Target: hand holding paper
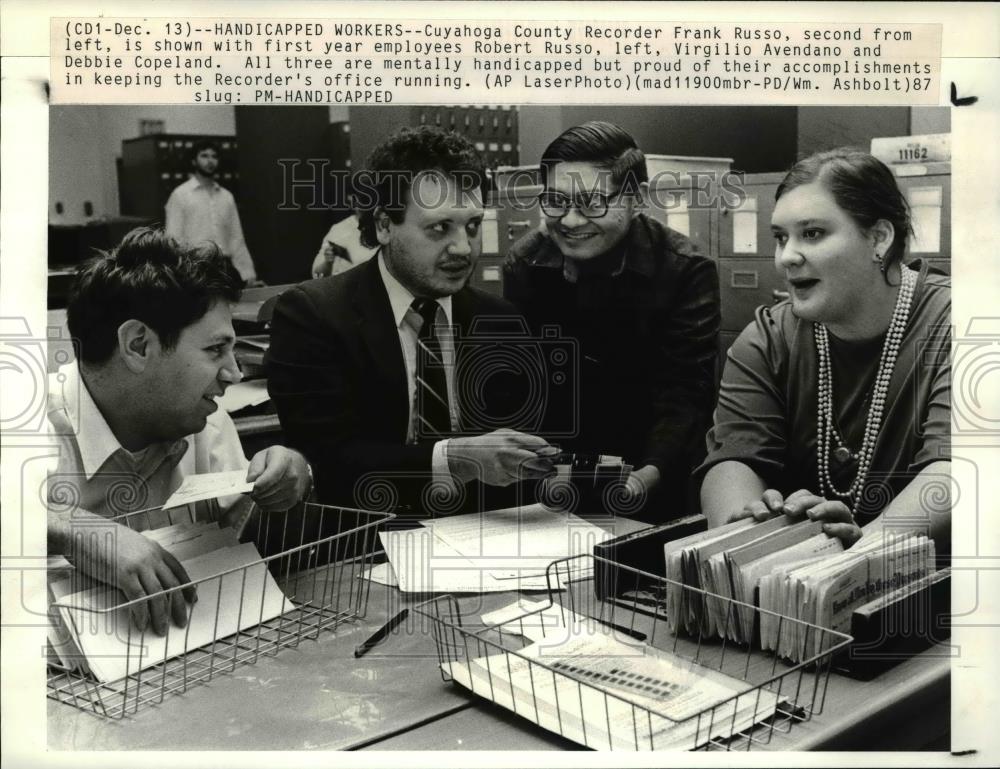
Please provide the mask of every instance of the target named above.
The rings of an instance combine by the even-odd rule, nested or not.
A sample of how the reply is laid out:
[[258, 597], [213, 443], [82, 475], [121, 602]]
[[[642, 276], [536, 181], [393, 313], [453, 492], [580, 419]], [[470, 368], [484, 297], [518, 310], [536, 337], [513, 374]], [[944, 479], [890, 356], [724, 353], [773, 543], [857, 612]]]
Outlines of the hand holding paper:
[[252, 484], [252, 497], [259, 507], [265, 511], [283, 511], [289, 509], [309, 493], [312, 483], [312, 477], [307, 463], [303, 456], [297, 452], [281, 446], [272, 446], [256, 454], [252, 460], [245, 479]]

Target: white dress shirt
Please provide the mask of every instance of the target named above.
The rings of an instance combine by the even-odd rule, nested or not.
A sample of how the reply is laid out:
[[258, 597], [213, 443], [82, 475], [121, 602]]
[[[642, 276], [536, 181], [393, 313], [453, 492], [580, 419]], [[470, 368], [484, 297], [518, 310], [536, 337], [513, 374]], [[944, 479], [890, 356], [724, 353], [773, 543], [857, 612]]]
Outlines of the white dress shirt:
[[[105, 517], [113, 517], [161, 506], [188, 475], [245, 469], [249, 466], [232, 420], [222, 407], [210, 415], [202, 432], [173, 441], [153, 444], [138, 452], [131, 452], [122, 447], [91, 395], [74, 361], [63, 366], [51, 377], [47, 413], [60, 453], [47, 478], [46, 496], [50, 509], [72, 513], [75, 508]], [[176, 521], [193, 520], [217, 520], [240, 531], [250, 516], [252, 501], [244, 494], [192, 504], [189, 510], [182, 508], [159, 514], [131, 516], [128, 524], [135, 529], [153, 528]]]
[[[407, 443], [415, 443], [417, 344], [418, 334], [417, 329], [422, 322], [419, 315], [411, 306], [416, 297], [393, 276], [386, 267], [384, 256], [380, 251], [377, 258], [379, 271], [387, 292], [397, 329], [406, 372], [409, 404], [407, 431]], [[454, 371], [455, 351], [451, 296], [437, 298], [439, 307], [435, 329], [441, 348], [445, 371], [449, 404], [451, 427], [456, 431], [459, 426], [459, 412], [454, 383]], [[447, 439], [435, 442], [432, 457], [432, 474], [451, 479], [447, 458]]]
[[168, 235], [181, 242], [193, 245], [209, 242], [215, 243], [222, 252], [230, 258], [244, 280], [249, 282], [256, 279], [254, 264], [245, 242], [235, 201], [231, 193], [213, 180], [204, 181], [193, 175], [188, 180], [173, 190], [167, 202], [165, 230]]

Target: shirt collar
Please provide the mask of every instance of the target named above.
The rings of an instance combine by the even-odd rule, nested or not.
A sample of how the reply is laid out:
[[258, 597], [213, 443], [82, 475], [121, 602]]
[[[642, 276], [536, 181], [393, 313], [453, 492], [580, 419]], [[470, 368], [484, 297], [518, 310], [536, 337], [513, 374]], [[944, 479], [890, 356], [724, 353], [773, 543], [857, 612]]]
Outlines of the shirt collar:
[[[76, 361], [60, 366], [59, 375], [63, 385], [64, 406], [71, 423], [77, 426], [76, 440], [86, 478], [90, 480], [113, 455], [120, 451], [128, 455], [114, 434], [86, 386]], [[189, 446], [186, 438], [171, 443], [153, 444], [164, 454], [180, 455]], [[159, 452], [155, 448], [143, 458], [148, 459]]]
[[204, 188], [213, 191], [219, 189], [220, 185], [216, 179], [211, 179], [207, 182], [203, 181], [200, 177], [193, 173], [190, 176], [190, 180], [196, 188]]
[[[623, 243], [624, 257], [623, 267], [612, 274], [617, 275], [626, 270], [632, 271], [647, 277], [654, 275], [656, 268], [649, 226], [643, 213], [633, 218]], [[535, 250], [535, 256], [531, 261], [532, 266], [564, 269], [565, 257], [544, 230], [539, 230], [540, 247]]]
[[[392, 275], [385, 264], [384, 255], [380, 249], [378, 253], [378, 268], [388, 295], [397, 329], [402, 326], [406, 313], [410, 309], [415, 296]], [[446, 317], [447, 325], [452, 325], [452, 296], [445, 296], [437, 299], [438, 303], [444, 311]]]

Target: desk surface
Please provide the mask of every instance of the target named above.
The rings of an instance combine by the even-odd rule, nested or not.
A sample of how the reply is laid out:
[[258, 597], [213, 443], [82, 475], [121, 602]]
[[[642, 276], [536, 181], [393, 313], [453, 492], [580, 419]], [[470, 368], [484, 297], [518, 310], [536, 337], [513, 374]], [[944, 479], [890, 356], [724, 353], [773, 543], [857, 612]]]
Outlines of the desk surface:
[[[438, 658], [427, 620], [414, 612], [386, 640], [359, 660], [353, 657], [354, 648], [403, 607], [419, 603], [427, 597], [401, 594], [396, 588], [372, 584], [366, 617], [277, 654], [236, 670], [124, 719], [111, 721], [52, 700], [48, 701], [48, 744], [50, 749], [79, 750], [157, 750], [200, 749], [245, 750], [350, 749], [392, 736], [473, 704], [476, 698], [457, 687], [443, 682], [438, 667]], [[482, 613], [509, 603], [515, 594], [500, 593], [462, 598], [463, 613]], [[626, 533], [644, 526], [622, 517], [613, 523], [616, 533]]]
[[[775, 731], [769, 743], [758, 747], [770, 750], [801, 750], [900, 749], [916, 736], [930, 744], [946, 734], [949, 727], [949, 706], [950, 665], [946, 650], [935, 648], [907, 660], [872, 681], [856, 681], [837, 674], [831, 675], [823, 711], [807, 722], [795, 724], [787, 733]], [[580, 750], [581, 746], [481, 699], [477, 699], [471, 706], [430, 724], [423, 725], [365, 746], [377, 750]]]
[[[580, 749], [576, 745], [442, 680], [437, 664], [437, 653], [425, 619], [414, 612], [385, 641], [362, 658], [354, 659], [353, 649], [400, 609], [423, 599], [400, 594], [396, 589], [372, 584], [367, 617], [228, 674], [124, 719], [112, 721], [48, 700], [48, 748], [58, 750], [300, 750], [337, 750], [367, 748], [379, 750], [533, 750]], [[776, 734], [767, 747], [772, 750], [871, 747], [871, 724], [884, 734], [894, 721], [905, 725], [905, 734], [929, 733], [947, 721], [950, 661], [943, 650], [933, 649], [902, 663], [869, 683], [831, 675], [823, 712], [785, 734]], [[512, 601], [512, 593], [463, 597], [462, 616], [477, 615]], [[625, 532], [637, 528], [634, 522], [620, 518], [618, 529]], [[926, 727], [913, 726], [920, 717], [928, 722]]]

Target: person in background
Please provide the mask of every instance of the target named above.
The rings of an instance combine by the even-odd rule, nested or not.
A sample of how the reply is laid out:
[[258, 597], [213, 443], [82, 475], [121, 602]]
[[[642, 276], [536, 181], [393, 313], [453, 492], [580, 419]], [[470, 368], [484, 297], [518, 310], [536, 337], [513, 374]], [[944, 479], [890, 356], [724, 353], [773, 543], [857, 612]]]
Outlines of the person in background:
[[777, 188], [772, 223], [776, 267], [790, 284], [791, 299], [761, 309], [729, 350], [705, 461], [700, 469], [702, 506], [712, 526], [749, 515], [759, 520], [783, 513], [824, 521], [824, 530], [850, 546], [869, 530], [920, 531], [935, 539], [938, 554], [947, 558], [950, 536], [950, 278], [929, 272], [926, 264], [902, 262], [911, 228], [908, 206], [889, 168], [867, 153], [842, 148], [808, 157], [795, 165]]
[[196, 245], [208, 242], [214, 243], [232, 262], [247, 286], [263, 285], [257, 277], [253, 261], [245, 242], [237, 208], [231, 192], [220, 185], [216, 180], [219, 163], [219, 145], [211, 139], [195, 141], [192, 151], [192, 174], [188, 180], [173, 190], [166, 204], [165, 230], [167, 235], [182, 243]]
[[[557, 451], [543, 439], [511, 429], [499, 429], [508, 399], [504, 368], [486, 362], [485, 388], [471, 379], [481, 368], [463, 369], [463, 362], [484, 352], [472, 330], [476, 320], [500, 321], [516, 317], [516, 310], [503, 300], [466, 285], [481, 249], [483, 163], [472, 144], [457, 134], [425, 127], [395, 133], [372, 151], [365, 174], [371, 184], [359, 206], [362, 244], [379, 250], [377, 257], [340, 275], [307, 281], [283, 293], [275, 306], [268, 359], [268, 387], [289, 444], [303, 451], [317, 472], [317, 492], [322, 502], [365, 508], [373, 506], [432, 515], [462, 498], [473, 508], [479, 495], [466, 491], [469, 483], [506, 488], [519, 480], [541, 478], [554, 471], [549, 457]], [[497, 335], [486, 339], [495, 346]]]
[[541, 158], [543, 228], [527, 234], [511, 247], [504, 269], [504, 294], [524, 315], [537, 335], [544, 326], [557, 326], [579, 345], [579, 427], [577, 437], [563, 443], [563, 448], [585, 453], [621, 456], [635, 467], [626, 487], [632, 498], [617, 506], [617, 512], [631, 512], [653, 522], [687, 514], [697, 502], [689, 475], [703, 455], [703, 438], [713, 406], [720, 317], [718, 280], [715, 265], [701, 254], [689, 239], [642, 212], [649, 187], [645, 158], [632, 136], [615, 124], [594, 121], [568, 129], [548, 145]]
[[[241, 278], [214, 245], [187, 248], [154, 229], [138, 228], [127, 235], [118, 247], [80, 266], [68, 299], [67, 325], [78, 350], [77, 359], [59, 368], [56, 387], [50, 387], [47, 413], [60, 454], [47, 482], [49, 554], [63, 554], [83, 573], [117, 586], [131, 602], [190, 581], [182, 565], [159, 545], [128, 526], [106, 519], [161, 506], [190, 474], [243, 470], [253, 486], [252, 494], [193, 503], [192, 519], [217, 521], [241, 531], [255, 504], [264, 511], [285, 511], [305, 497], [311, 487], [311, 471], [301, 453], [275, 445], [246, 460], [234, 423], [215, 399], [242, 377], [234, 357], [231, 306], [240, 296]], [[150, 620], [154, 631], [163, 635], [171, 618], [182, 627], [186, 619], [185, 599], [193, 599], [193, 588], [153, 600], [136, 604], [132, 612], [141, 628]], [[154, 513], [134, 517], [140, 527], [158, 518]]]
[[311, 273], [313, 278], [317, 278], [340, 274], [351, 268], [367, 261], [377, 252], [377, 247], [368, 247], [362, 244], [358, 216], [353, 213], [347, 217], [333, 225], [324, 238], [323, 243], [312, 264]]

